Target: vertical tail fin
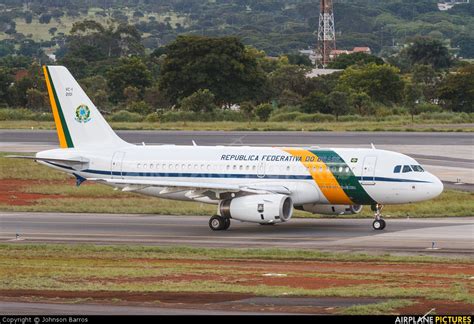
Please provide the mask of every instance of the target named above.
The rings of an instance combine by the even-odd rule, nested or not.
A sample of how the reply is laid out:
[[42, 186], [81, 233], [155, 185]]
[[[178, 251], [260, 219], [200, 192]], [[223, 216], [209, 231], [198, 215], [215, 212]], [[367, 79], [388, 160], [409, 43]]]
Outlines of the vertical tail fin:
[[44, 66], [43, 68], [49, 97], [61, 148], [81, 148], [119, 146], [129, 145], [118, 137], [80, 86], [68, 70], [62, 66]]

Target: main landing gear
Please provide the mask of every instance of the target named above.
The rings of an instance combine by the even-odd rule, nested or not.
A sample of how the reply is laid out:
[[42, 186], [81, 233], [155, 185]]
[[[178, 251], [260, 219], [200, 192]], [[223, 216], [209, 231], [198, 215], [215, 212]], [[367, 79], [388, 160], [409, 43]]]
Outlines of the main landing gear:
[[375, 213], [375, 219], [372, 224], [374, 230], [382, 230], [386, 227], [386, 223], [382, 217], [381, 212], [381, 211], [383, 208], [383, 206], [379, 204], [375, 204], [377, 205], [372, 205], [371, 208]]
[[230, 226], [231, 222], [230, 218], [226, 218], [219, 215], [215, 215], [211, 217], [209, 221], [209, 227], [214, 231], [227, 230]]

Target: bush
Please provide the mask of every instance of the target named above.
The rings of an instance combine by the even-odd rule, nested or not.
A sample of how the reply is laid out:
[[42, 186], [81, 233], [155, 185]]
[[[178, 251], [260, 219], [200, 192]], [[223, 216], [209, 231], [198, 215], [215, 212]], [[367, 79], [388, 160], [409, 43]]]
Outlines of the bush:
[[273, 115], [270, 117], [270, 121], [274, 122], [278, 122], [293, 121], [298, 117], [304, 115], [303, 113], [299, 112], [290, 112], [286, 113], [280, 113]]
[[255, 114], [258, 116], [259, 120], [264, 122], [268, 121], [269, 118], [273, 110], [273, 108], [271, 104], [265, 103], [266, 104], [261, 104], [257, 106], [255, 110]]
[[234, 121], [238, 122], [245, 121], [244, 117], [241, 113], [237, 111], [225, 110], [220, 110], [206, 113], [202, 112], [182, 111], [169, 111], [160, 116], [160, 122], [169, 122], [192, 121], [200, 121], [204, 122], [221, 121]]
[[369, 120], [367, 119], [371, 117], [363, 117], [359, 115], [344, 115], [346, 116], [341, 116], [339, 117], [339, 121], [344, 122], [349, 122], [364, 121]]
[[151, 113], [153, 111], [152, 110], [148, 104], [146, 102], [142, 101], [137, 101], [139, 102], [131, 102], [128, 106], [127, 104], [127, 109], [128, 111], [133, 113], [137, 113], [141, 115], [146, 115]]
[[391, 115], [391, 113], [390, 109], [384, 106], [380, 106], [376, 108], [375, 109], [375, 116], [379, 118], [382, 117], [386, 117], [390, 115]]
[[156, 112], [154, 112], [147, 115], [144, 120], [146, 122], [152, 122], [150, 123], [160, 122], [161, 119], [159, 114]]
[[54, 121], [52, 113], [40, 112], [34, 112], [30, 110], [26, 109], [18, 109], [6, 108], [4, 109], [0, 109], [0, 120], [4, 121], [9, 120], [23, 120], [46, 121]]
[[302, 115], [296, 117], [294, 121], [301, 122], [331, 122], [335, 121], [335, 116], [329, 114], [315, 113], [313, 114], [300, 114]]
[[421, 103], [417, 105], [416, 109], [418, 112], [419, 113], [433, 113], [442, 112], [443, 109], [439, 106], [434, 104], [428, 103]]
[[130, 111], [121, 110], [110, 115], [109, 120], [115, 122], [140, 122], [144, 119], [143, 116], [137, 113], [129, 112]]

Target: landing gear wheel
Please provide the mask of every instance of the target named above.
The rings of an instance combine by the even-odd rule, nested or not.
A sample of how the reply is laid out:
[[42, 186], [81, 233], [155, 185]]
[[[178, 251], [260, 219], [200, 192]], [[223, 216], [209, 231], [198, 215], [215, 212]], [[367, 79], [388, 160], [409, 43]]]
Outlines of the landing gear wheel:
[[223, 228], [223, 230], [227, 230], [230, 226], [231, 225], [231, 221], [230, 218], [224, 218], [225, 222], [225, 224]]
[[209, 221], [209, 226], [213, 231], [226, 230], [230, 225], [230, 220], [228, 221], [227, 222], [225, 218], [218, 215], [215, 215], [211, 217]]
[[382, 218], [381, 211], [383, 207], [383, 206], [379, 204], [375, 204], [371, 206], [372, 209], [375, 213], [375, 219], [372, 225], [374, 230], [382, 230], [386, 227], [386, 223]]
[[382, 225], [381, 230], [385, 229], [386, 225], [386, 223], [384, 219], [380, 219], [379, 221], [380, 221]]
[[376, 230], [382, 230], [384, 229], [386, 225], [384, 220], [382, 219], [378, 219], [380, 220], [374, 220], [373, 224], [372, 225], [375, 231]]

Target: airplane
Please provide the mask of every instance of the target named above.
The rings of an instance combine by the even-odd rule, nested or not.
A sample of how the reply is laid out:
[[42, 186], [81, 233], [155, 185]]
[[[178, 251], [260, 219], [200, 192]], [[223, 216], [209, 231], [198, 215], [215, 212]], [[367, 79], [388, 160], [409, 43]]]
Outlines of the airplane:
[[49, 167], [65, 172], [75, 177], [77, 186], [86, 181], [107, 185], [129, 192], [181, 201], [192, 201], [216, 205], [218, 212], [209, 219], [209, 228], [215, 231], [228, 230], [232, 220], [267, 225], [289, 222], [295, 209], [317, 214], [338, 215], [359, 214], [364, 205], [370, 206], [374, 213], [373, 230], [382, 230], [387, 226], [381, 212], [383, 205], [412, 203], [433, 199], [443, 192], [443, 184], [436, 176], [426, 171], [415, 159], [400, 153], [373, 148], [318, 148], [225, 146], [171, 145], [135, 145], [124, 141], [116, 134], [68, 70], [62, 66], [44, 66], [43, 69], [59, 141], [60, 148], [38, 152], [34, 157], [10, 156], [31, 159]]

